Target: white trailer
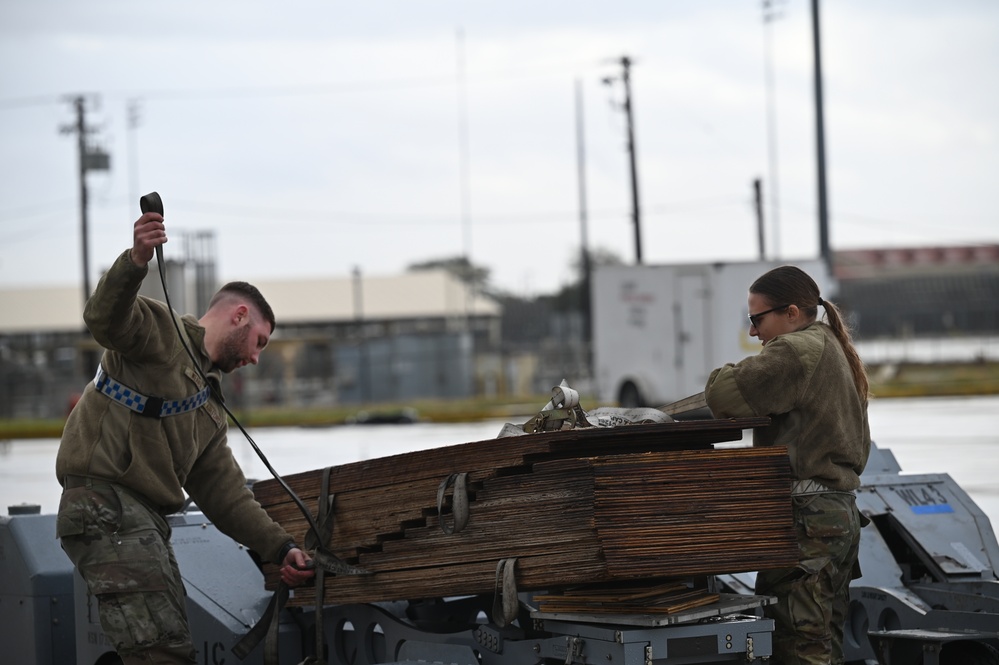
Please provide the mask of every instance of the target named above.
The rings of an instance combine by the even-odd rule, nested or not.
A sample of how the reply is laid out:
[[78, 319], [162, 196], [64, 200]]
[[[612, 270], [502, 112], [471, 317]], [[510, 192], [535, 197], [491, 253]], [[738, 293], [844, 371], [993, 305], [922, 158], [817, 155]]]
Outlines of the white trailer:
[[747, 296], [749, 287], [755, 279], [771, 268], [787, 264], [797, 265], [815, 279], [822, 295], [834, 299], [834, 283], [821, 259], [647, 266], [600, 266], [595, 269], [592, 280], [593, 348], [597, 387], [601, 401], [627, 407], [662, 405], [702, 391], [711, 370], [728, 362], [734, 362], [760, 351], [760, 342], [749, 335]]

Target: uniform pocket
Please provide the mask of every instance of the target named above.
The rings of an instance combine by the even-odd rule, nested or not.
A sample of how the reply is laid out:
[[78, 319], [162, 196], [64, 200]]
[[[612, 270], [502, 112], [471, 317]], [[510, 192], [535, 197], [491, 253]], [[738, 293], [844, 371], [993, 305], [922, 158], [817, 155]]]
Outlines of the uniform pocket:
[[837, 538], [848, 536], [852, 533], [856, 510], [836, 502], [824, 500], [820, 497], [811, 497], [804, 501], [797, 511], [801, 526], [806, 534], [812, 538]]
[[842, 564], [859, 541], [859, 514], [850, 495], [835, 493], [826, 493], [807, 497], [795, 498], [795, 512], [801, 558], [798, 565], [810, 574], [816, 574], [831, 563]]
[[87, 522], [85, 516], [87, 512], [83, 505], [86, 501], [87, 492], [85, 488], [66, 489], [61, 496], [56, 521], [56, 536], [60, 538], [72, 536], [85, 534]]
[[101, 623], [105, 633], [121, 655], [132, 654], [153, 646], [185, 645], [190, 643], [183, 593], [170, 588], [170, 584], [155, 561], [125, 559], [93, 564], [87, 567], [85, 577], [90, 591], [99, 601]]
[[129, 560], [110, 561], [87, 566], [87, 583], [92, 594], [99, 597], [110, 594], [123, 593], [135, 593], [165, 591], [168, 587], [166, 580], [161, 569], [154, 565], [147, 559]]
[[56, 534], [58, 538], [71, 537], [100, 538], [115, 532], [121, 522], [121, 506], [117, 496], [109, 486], [102, 485], [90, 488], [86, 487], [78, 487], [65, 490], [61, 497], [56, 522]]

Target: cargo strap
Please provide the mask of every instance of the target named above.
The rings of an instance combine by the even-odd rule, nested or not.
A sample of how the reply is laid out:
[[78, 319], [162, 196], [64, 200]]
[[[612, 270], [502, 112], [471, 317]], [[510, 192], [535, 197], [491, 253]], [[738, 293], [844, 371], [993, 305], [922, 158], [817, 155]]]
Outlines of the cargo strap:
[[331, 552], [326, 549], [332, 537], [334, 525], [334, 514], [333, 507], [335, 495], [330, 492], [330, 479], [332, 467], [326, 467], [323, 471], [320, 494], [317, 500], [317, 518], [316, 522], [320, 531], [317, 535], [311, 527], [305, 538], [305, 548], [309, 551], [312, 558], [312, 567], [316, 568], [317, 574], [321, 571], [334, 575], [367, 575], [372, 573], [364, 569], [345, 562]]
[[114, 401], [143, 416], [154, 418], [160, 418], [177, 415], [196, 410], [208, 402], [211, 390], [208, 386], [191, 396], [178, 400], [167, 400], [161, 397], [145, 396], [111, 377], [99, 366], [94, 380], [94, 384], [97, 390]]
[[539, 413], [525, 423], [522, 428], [525, 433], [532, 433], [572, 429], [592, 426], [587, 420], [586, 416], [579, 404], [579, 395], [577, 391], [569, 387], [564, 379], [561, 384], [552, 388], [552, 397]]
[[290, 589], [283, 581], [279, 581], [276, 590], [262, 616], [240, 640], [231, 649], [232, 653], [240, 660], [244, 660], [263, 639], [264, 647], [263, 661], [264, 665], [278, 665], [278, 633], [280, 621], [280, 615], [289, 597]]
[[[439, 485], [437, 496], [437, 509], [440, 526], [443, 532], [448, 535], [460, 532], [467, 524], [469, 516], [469, 510], [467, 490], [467, 472], [453, 473], [446, 477]], [[452, 505], [453, 525], [446, 522], [442, 513], [447, 488], [453, 484], [454, 488], [452, 495]]]
[[[673, 422], [671, 415], [663, 410], [674, 405], [668, 405], [660, 409], [645, 407], [628, 408], [608, 407], [599, 407], [585, 412], [579, 403], [579, 392], [573, 389], [563, 380], [560, 385], [552, 388], [552, 396], [548, 403], [535, 415], [522, 425], [506, 423], [501, 430], [497, 438], [546, 432], [638, 424], [649, 424]], [[681, 401], [688, 405], [697, 403], [695, 396]], [[684, 413], [688, 411], [687, 406], [673, 412]], [[703, 393], [699, 399], [703, 403]]]
[[[325, 549], [331, 538], [334, 524], [333, 515], [334, 495], [330, 493], [330, 478], [332, 467], [326, 467], [323, 472], [320, 494], [317, 500], [317, 524], [320, 530], [318, 534], [311, 528], [305, 537], [305, 548], [311, 552], [312, 560], [309, 567], [316, 570], [315, 584], [316, 590], [316, 655], [308, 657], [298, 665], [327, 665], [322, 655], [324, 651], [323, 642], [324, 635], [323, 610], [326, 574], [343, 575], [371, 574], [363, 569], [346, 563]], [[280, 614], [289, 596], [289, 588], [281, 580], [263, 616], [240, 640], [231, 651], [242, 661], [264, 639], [264, 656], [263, 665], [278, 665], [278, 626], [280, 622]]]
[[[329, 540], [332, 535], [333, 525], [333, 506], [334, 496], [330, 494], [330, 483], [331, 467], [326, 467], [323, 472], [320, 493], [317, 499], [317, 521], [320, 531], [317, 535], [311, 528], [305, 538], [306, 547], [318, 554]], [[326, 570], [324, 566], [317, 564], [315, 578], [315, 655], [305, 659], [302, 664], [325, 665], [324, 652], [324, 639], [325, 627], [323, 619], [323, 609], [325, 597], [325, 582]]]
[[519, 606], [519, 601], [515, 577], [516, 557], [499, 560], [497, 567], [492, 612], [492, 620], [500, 628], [505, 627], [514, 621], [517, 617]]

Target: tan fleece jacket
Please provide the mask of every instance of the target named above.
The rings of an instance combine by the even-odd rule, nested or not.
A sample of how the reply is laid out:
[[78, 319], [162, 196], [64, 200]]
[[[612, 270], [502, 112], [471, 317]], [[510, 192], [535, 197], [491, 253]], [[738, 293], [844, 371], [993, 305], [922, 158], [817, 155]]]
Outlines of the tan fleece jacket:
[[[184, 504], [186, 490], [209, 519], [223, 532], [271, 561], [292, 537], [268, 516], [246, 486], [246, 480], [227, 443], [227, 420], [218, 400], [221, 395], [220, 374], [212, 365], [203, 344], [205, 331], [191, 314], [180, 318], [201, 369], [209, 379], [213, 396], [206, 405], [191, 412], [159, 419], [141, 416], [96, 390], [90, 382], [66, 422], [56, 461], [56, 474], [61, 484], [66, 475], [88, 476], [120, 484], [141, 495], [164, 515], [176, 511]], [[204, 382], [180, 342], [171, 312], [164, 303], [136, 295], [148, 269], [135, 266], [125, 251], [101, 279], [85, 308], [84, 319], [94, 339], [106, 349], [100, 364], [111, 377], [142, 394], [172, 400], [192, 396], [204, 387]]]
[[787, 446], [794, 476], [799, 480], [814, 479], [835, 490], [852, 490], [857, 488], [870, 451], [870, 435], [866, 401], [858, 395], [846, 357], [831, 328], [818, 321], [800, 330], [776, 337], [765, 345], [759, 354], [714, 370], [710, 376], [705, 389], [707, 403], [716, 418], [770, 416], [772, 425], [754, 430], [753, 446]]

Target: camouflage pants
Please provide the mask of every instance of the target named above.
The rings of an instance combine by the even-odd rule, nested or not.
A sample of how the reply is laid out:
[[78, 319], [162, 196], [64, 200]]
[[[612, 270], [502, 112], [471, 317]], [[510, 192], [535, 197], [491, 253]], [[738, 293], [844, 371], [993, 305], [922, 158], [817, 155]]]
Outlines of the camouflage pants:
[[852, 493], [826, 492], [818, 494], [792, 496], [793, 511], [800, 552], [799, 564], [795, 568], [759, 572], [757, 577], [756, 594], [776, 596], [779, 602], [763, 609], [765, 616], [775, 621], [772, 665], [842, 665], [844, 628], [849, 604], [849, 584], [859, 573], [857, 562], [859, 550], [861, 519]]
[[164, 518], [141, 502], [136, 496], [120, 486], [88, 480], [84, 486], [68, 488], [63, 492], [57, 517], [56, 531], [63, 548], [98, 601], [102, 629], [126, 665], [142, 663], [169, 664], [187, 664], [196, 662], [185, 609], [185, 591], [170, 541], [171, 530]]

